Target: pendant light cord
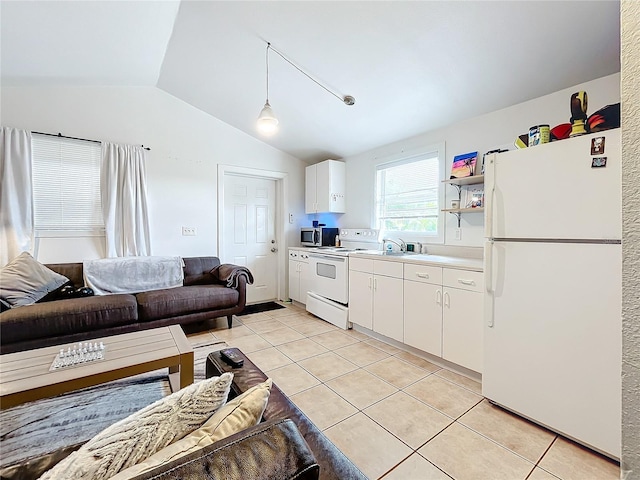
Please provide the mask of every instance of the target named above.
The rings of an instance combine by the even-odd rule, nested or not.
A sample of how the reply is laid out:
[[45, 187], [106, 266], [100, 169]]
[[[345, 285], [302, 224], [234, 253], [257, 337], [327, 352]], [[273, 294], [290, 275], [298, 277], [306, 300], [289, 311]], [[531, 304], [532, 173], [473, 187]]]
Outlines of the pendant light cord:
[[267, 42], [267, 101], [268, 99], [268, 53], [270, 49], [272, 50], [288, 63], [301, 73], [332, 95], [339, 99], [342, 102], [348, 105], [352, 105], [355, 103], [355, 99], [349, 95], [344, 97], [337, 94], [328, 88], [308, 74], [304, 71], [297, 65], [283, 54], [273, 47], [271, 46], [270, 42]]
[[269, 50], [271, 47], [271, 45], [268, 41], [267, 45], [266, 54], [266, 102], [268, 105], [269, 101]]

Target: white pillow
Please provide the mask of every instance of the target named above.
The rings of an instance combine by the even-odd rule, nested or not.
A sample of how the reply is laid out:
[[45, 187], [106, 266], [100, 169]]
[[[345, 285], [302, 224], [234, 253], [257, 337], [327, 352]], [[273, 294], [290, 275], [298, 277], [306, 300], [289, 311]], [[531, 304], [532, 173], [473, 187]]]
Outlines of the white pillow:
[[222, 407], [197, 430], [178, 441], [166, 447], [150, 457], [143, 462], [128, 468], [115, 476], [110, 480], [129, 480], [162, 465], [201, 449], [233, 434], [255, 425], [260, 422], [268, 401], [272, 384], [272, 379], [267, 380], [251, 388]]
[[0, 270], [0, 297], [13, 307], [31, 305], [69, 281], [66, 277], [51, 270], [36, 260], [27, 252], [22, 252], [21, 254]]
[[184, 388], [156, 402], [107, 428], [44, 474], [41, 480], [64, 479], [74, 480], [87, 479], [97, 480], [110, 478], [122, 470], [143, 461], [163, 448], [197, 429], [219, 408], [225, 404], [233, 377], [232, 373], [226, 373], [218, 377], [214, 377]]

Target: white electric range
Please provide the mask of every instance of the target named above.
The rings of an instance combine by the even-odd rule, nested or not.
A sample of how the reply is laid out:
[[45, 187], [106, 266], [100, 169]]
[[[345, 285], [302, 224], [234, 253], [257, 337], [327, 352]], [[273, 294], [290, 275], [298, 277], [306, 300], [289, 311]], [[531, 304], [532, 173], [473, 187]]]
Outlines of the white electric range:
[[349, 286], [349, 255], [357, 251], [368, 250], [380, 250], [380, 243], [378, 238], [379, 230], [371, 229], [340, 229], [341, 247], [321, 247], [309, 248], [309, 274], [306, 310], [315, 315], [343, 329], [352, 328], [348, 318]]

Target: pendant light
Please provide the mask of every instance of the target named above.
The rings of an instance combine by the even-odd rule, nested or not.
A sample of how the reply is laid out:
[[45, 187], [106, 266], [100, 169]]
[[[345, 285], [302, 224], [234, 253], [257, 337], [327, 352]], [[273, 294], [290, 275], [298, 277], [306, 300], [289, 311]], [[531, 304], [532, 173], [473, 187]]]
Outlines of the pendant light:
[[265, 135], [273, 135], [277, 130], [279, 121], [275, 116], [269, 102], [269, 51], [271, 47], [271, 43], [267, 43], [266, 56], [266, 102], [258, 117], [257, 124], [258, 130]]
[[301, 73], [328, 92], [342, 101], [345, 105], [350, 106], [355, 105], [355, 98], [349, 95], [341, 96], [337, 94], [305, 72], [300, 67], [290, 60], [280, 52], [271, 46], [270, 42], [267, 42], [266, 53], [266, 102], [258, 117], [257, 123], [257, 127], [260, 132], [265, 135], [273, 135], [278, 129], [279, 122], [274, 113], [269, 102], [269, 51], [272, 50]]

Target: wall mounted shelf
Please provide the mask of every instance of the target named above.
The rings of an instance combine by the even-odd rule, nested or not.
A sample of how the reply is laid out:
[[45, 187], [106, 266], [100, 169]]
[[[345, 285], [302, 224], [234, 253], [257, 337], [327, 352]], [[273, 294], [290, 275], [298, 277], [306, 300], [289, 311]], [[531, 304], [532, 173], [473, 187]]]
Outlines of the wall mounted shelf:
[[[484, 183], [484, 175], [478, 175], [469, 177], [455, 178], [441, 181], [444, 183], [450, 184], [456, 188], [458, 193], [458, 201], [461, 202], [461, 196], [462, 186], [478, 184]], [[484, 212], [484, 207], [476, 207], [474, 208], [442, 209], [441, 211], [450, 213], [456, 216], [458, 221], [458, 228], [460, 228], [461, 213], [480, 213]]]
[[484, 212], [484, 207], [474, 207], [476, 208], [472, 208], [450, 209], [445, 209], [441, 210], [444, 212], [453, 213], [480, 213]]
[[441, 182], [450, 184], [456, 186], [468, 185], [475, 184], [484, 183], [484, 175], [476, 175], [476, 176], [448, 179], [450, 180], [444, 180]]

